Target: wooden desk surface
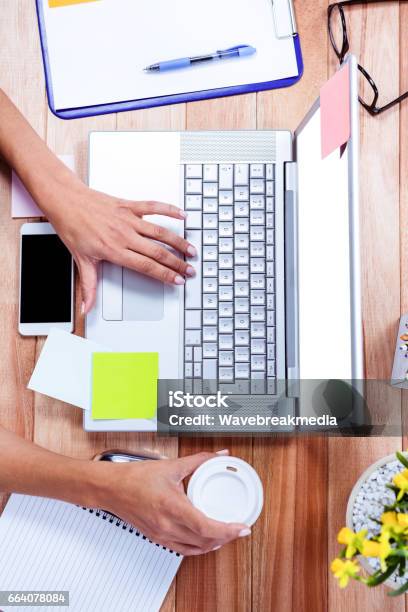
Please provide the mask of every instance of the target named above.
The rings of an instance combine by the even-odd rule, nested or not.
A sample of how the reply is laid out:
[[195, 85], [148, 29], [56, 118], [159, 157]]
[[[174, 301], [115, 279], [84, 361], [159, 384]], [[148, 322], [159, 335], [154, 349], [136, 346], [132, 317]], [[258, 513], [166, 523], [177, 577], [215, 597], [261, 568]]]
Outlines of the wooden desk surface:
[[[117, 447], [132, 449], [156, 447], [172, 456], [208, 449], [230, 448], [232, 453], [250, 461], [261, 475], [266, 490], [265, 509], [251, 536], [214, 554], [185, 561], [164, 607], [166, 611], [276, 611], [305, 610], [338, 612], [368, 610], [405, 611], [405, 598], [389, 599], [383, 587], [370, 591], [356, 584], [341, 592], [329, 572], [329, 561], [336, 554], [336, 532], [344, 524], [346, 500], [356, 478], [372, 461], [407, 445], [401, 437], [372, 439], [316, 438], [221, 440], [158, 440], [152, 435], [119, 434], [89, 435], [82, 430], [81, 411], [25, 390], [43, 341], [17, 335], [18, 298], [18, 237], [20, 222], [10, 219], [10, 171], [5, 165], [0, 166], [0, 420], [3, 425], [48, 448], [75, 457], [89, 457], [103, 449]], [[89, 130], [136, 129], [172, 129], [295, 128], [318, 95], [321, 85], [336, 67], [326, 32], [327, 0], [299, 0], [295, 3], [305, 62], [305, 73], [302, 81], [291, 89], [68, 122], [55, 119], [47, 108], [33, 0], [0, 0], [0, 83], [55, 153], [74, 153], [79, 174], [86, 179], [87, 137]], [[404, 289], [408, 274], [407, 239], [408, 205], [408, 103], [376, 119], [361, 114], [361, 144], [362, 154], [361, 207], [365, 352], [368, 378], [389, 378], [398, 317], [408, 310], [408, 289]], [[390, 99], [408, 88], [408, 5], [391, 2], [372, 7], [352, 9], [353, 50], [363, 65], [376, 77], [385, 98]], [[377, 401], [398, 411], [408, 407], [399, 395], [384, 393]], [[81, 318], [77, 312], [77, 334], [82, 332]]]

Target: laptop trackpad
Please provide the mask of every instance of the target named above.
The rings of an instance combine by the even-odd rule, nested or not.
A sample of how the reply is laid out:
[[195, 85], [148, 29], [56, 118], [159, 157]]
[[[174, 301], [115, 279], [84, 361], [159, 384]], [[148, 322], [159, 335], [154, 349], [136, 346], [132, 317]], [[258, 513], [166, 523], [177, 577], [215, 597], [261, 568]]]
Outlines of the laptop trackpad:
[[144, 276], [128, 269], [123, 269], [123, 320], [134, 321], [158, 321], [162, 319], [164, 315], [164, 284], [156, 280]]

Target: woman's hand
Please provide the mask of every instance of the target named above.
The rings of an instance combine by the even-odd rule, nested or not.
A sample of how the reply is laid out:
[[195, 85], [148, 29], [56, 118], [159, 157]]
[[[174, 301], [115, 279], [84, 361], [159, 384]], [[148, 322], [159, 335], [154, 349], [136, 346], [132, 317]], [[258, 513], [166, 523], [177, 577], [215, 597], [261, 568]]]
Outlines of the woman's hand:
[[[102, 485], [98, 497], [98, 506], [118, 516], [136, 527], [151, 540], [184, 555], [198, 555], [215, 550], [237, 538], [246, 536], [251, 533], [247, 525], [219, 522], [208, 518], [193, 506], [184, 492], [182, 481], [206, 461], [217, 455], [209, 453], [201, 453], [196, 455], [173, 460], [167, 459], [118, 464], [99, 463], [95, 465], [102, 479]], [[226, 450], [219, 454], [228, 454]]]
[[186, 277], [195, 276], [194, 268], [174, 253], [176, 252], [188, 258], [197, 255], [194, 247], [176, 233], [143, 219], [145, 215], [161, 215], [181, 220], [185, 219], [185, 213], [175, 206], [153, 201], [136, 202], [119, 199], [90, 189], [81, 183], [74, 181], [66, 183], [54, 193], [48, 193], [43, 202], [38, 202], [59, 235], [74, 257], [80, 274], [83, 302], [83, 312], [87, 313], [92, 307], [95, 299], [97, 280], [97, 265], [102, 259], [137, 271], [166, 283], [178, 285], [184, 284]]

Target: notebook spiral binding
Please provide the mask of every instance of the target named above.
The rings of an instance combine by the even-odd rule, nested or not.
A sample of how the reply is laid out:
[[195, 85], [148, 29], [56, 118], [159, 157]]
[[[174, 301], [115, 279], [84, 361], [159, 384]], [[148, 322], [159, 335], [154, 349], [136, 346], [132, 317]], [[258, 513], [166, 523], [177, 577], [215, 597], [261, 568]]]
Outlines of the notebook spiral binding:
[[168, 548], [154, 542], [150, 540], [130, 524], [127, 523], [118, 517], [104, 510], [100, 509], [93, 509], [82, 507], [83, 510], [103, 519], [103, 520], [107, 520], [110, 524], [115, 524], [116, 527], [120, 527], [130, 533], [134, 533], [137, 537], [141, 537], [142, 539], [147, 541], [151, 544], [153, 544], [157, 547], [177, 556], [180, 557], [180, 554]]

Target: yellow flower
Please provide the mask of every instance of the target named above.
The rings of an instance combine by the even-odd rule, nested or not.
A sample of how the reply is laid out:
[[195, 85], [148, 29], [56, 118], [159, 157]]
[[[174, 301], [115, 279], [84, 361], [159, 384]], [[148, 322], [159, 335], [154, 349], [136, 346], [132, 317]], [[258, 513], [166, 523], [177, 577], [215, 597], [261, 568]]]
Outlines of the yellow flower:
[[346, 558], [350, 559], [354, 556], [356, 552], [361, 552], [362, 545], [364, 539], [367, 534], [367, 529], [364, 529], [357, 533], [355, 533], [350, 529], [346, 527], [343, 527], [338, 534], [338, 542], [347, 546], [346, 551]]
[[334, 575], [338, 580], [340, 588], [344, 588], [348, 585], [350, 578], [355, 578], [357, 575], [360, 569], [356, 561], [352, 561], [348, 560], [344, 561], [337, 558], [332, 562], [331, 566], [331, 570]]
[[395, 512], [390, 511], [382, 514], [381, 519], [381, 521], [383, 525], [396, 526], [398, 525], [397, 517], [397, 513]]
[[399, 489], [399, 492], [397, 496], [397, 501], [399, 501], [404, 495], [404, 494], [408, 492], [408, 471], [407, 469], [402, 472], [398, 474], [393, 478], [393, 482], [395, 486]]
[[363, 543], [361, 554], [365, 557], [369, 557], [378, 558], [381, 563], [381, 568], [384, 572], [387, 568], [385, 561], [389, 555], [392, 549], [389, 543], [386, 535], [379, 537], [380, 541], [378, 542], [366, 540]]
[[401, 527], [406, 528], [408, 527], [408, 514], [400, 513], [398, 513], [397, 516], [398, 525]]

